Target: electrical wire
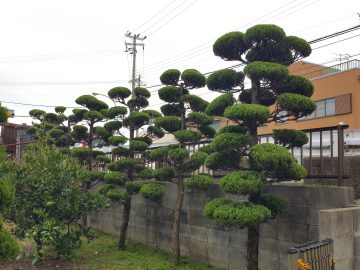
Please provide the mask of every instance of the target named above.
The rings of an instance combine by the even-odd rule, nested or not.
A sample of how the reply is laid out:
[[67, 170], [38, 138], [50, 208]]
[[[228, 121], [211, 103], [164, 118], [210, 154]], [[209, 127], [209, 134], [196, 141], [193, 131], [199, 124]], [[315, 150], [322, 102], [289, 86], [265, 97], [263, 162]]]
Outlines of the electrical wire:
[[315, 50], [325, 47], [338, 43], [344, 41], [357, 37], [359, 37], [360, 35], [360, 34], [353, 36], [337, 41], [327, 44], [323, 45], [319, 47], [317, 47], [311, 50]]
[[[14, 102], [2, 100], [0, 100], [0, 102], [11, 104], [26, 106], [41, 107], [46, 107], [53, 108], [58, 106], [54, 105], [50, 105], [36, 104], [24, 103], [18, 102]], [[73, 109], [81, 109], [84, 107], [79, 107], [65, 106], [66, 108]]]
[[172, 9], [166, 14], [159, 19], [160, 20], [154, 21], [156, 22], [152, 24], [144, 30], [141, 32], [145, 33], [152, 28], [157, 24], [167, 17], [172, 13], [178, 9], [180, 7], [185, 4], [188, 0], [185, 0], [183, 1], [174, 8]]
[[165, 10], [177, 1], [178, 0], [175, 0], [171, 2], [159, 11], [157, 12], [147, 20], [139, 26], [132, 31], [134, 32], [138, 31], [138, 30], [149, 22], [157, 16], [162, 12]]
[[176, 18], [187, 10], [197, 2], [198, 2], [198, 0], [194, 0], [194, 1], [189, 4], [191, 5], [189, 5], [182, 10], [177, 14], [171, 18], [163, 24], [148, 34], [150, 36], [151, 36], [155, 33], [162, 29], [163, 27], [167, 25]]

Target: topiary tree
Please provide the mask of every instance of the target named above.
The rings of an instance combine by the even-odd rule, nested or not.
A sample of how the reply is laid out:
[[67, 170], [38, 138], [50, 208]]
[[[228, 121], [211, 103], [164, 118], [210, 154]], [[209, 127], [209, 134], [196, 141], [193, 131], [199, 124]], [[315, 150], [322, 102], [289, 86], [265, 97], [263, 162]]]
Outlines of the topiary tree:
[[6, 107], [0, 106], [0, 124], [6, 123], [9, 117], [8, 109]]
[[15, 257], [19, 251], [18, 245], [15, 239], [6, 231], [2, 228], [4, 218], [3, 217], [6, 213], [15, 200], [15, 185], [13, 179], [15, 169], [15, 165], [11, 161], [7, 159], [6, 153], [4, 148], [0, 147], [0, 260], [6, 259], [10, 257]]
[[168, 103], [160, 107], [164, 116], [156, 118], [154, 129], [160, 129], [173, 135], [178, 143], [158, 148], [148, 152], [146, 158], [152, 162], [164, 162], [168, 166], [154, 170], [153, 175], [156, 180], [174, 182], [177, 186], [176, 202], [174, 212], [172, 231], [172, 261], [174, 265], [178, 265], [180, 257], [180, 244], [179, 239], [180, 217], [186, 184], [189, 188], [205, 189], [214, 182], [213, 178], [206, 174], [190, 176], [195, 171], [203, 164], [208, 155], [204, 152], [198, 152], [191, 154], [186, 148], [186, 144], [193, 144], [198, 142], [203, 138], [211, 138], [215, 134], [215, 130], [209, 126], [213, 121], [213, 117], [203, 113], [208, 103], [196, 95], [190, 94], [190, 90], [201, 88], [205, 86], [206, 79], [198, 70], [190, 69], [181, 72], [175, 69], [171, 69], [166, 71], [161, 75], [160, 80], [165, 86], [158, 90], [159, 98]]
[[[99, 192], [104, 194], [112, 201], [123, 205], [123, 215], [118, 246], [120, 250], [125, 249], [125, 242], [128, 224], [130, 216], [132, 195], [139, 194], [148, 199], [155, 201], [159, 200], [162, 196], [164, 192], [164, 187], [157, 183], [149, 183], [149, 181], [144, 181], [152, 178], [152, 171], [144, 166], [143, 162], [139, 158], [149, 147], [152, 143], [153, 138], [163, 137], [164, 133], [152, 124], [161, 115], [158, 111], [144, 109], [148, 106], [148, 98], [150, 98], [150, 93], [146, 88], [136, 87], [132, 93], [127, 87], [115, 87], [108, 91], [108, 95], [116, 105], [108, 109], [107, 115], [110, 121], [105, 124], [103, 128], [103, 133], [110, 134], [108, 141], [112, 147], [113, 161], [107, 164], [107, 168], [111, 171], [104, 176], [105, 184], [99, 187]], [[140, 133], [138, 132], [141, 127], [147, 127], [147, 131]], [[120, 129], [125, 127], [126, 130]]]
[[[284, 210], [286, 205], [283, 200], [272, 195], [262, 193], [263, 187], [275, 181], [297, 180], [306, 176], [306, 170], [296, 162], [287, 149], [275, 144], [258, 144], [257, 128], [270, 122], [281, 123], [285, 121], [292, 121], [312, 113], [317, 106], [310, 98], [313, 92], [313, 87], [310, 81], [301, 77], [290, 75], [286, 66], [311, 53], [311, 49], [308, 43], [300, 38], [286, 35], [280, 27], [273, 25], [257, 25], [248, 29], [245, 33], [233, 32], [224, 35], [217, 39], [213, 46], [214, 54], [227, 61], [239, 61], [245, 65], [244, 72], [227, 69], [218, 71], [210, 75], [207, 80], [207, 85], [209, 89], [223, 94], [211, 102], [205, 110], [206, 114], [223, 116], [233, 121], [234, 125], [221, 129], [211, 143], [211, 147], [206, 149], [209, 155], [204, 164], [211, 169], [231, 169], [235, 171], [224, 176], [220, 181], [220, 185], [224, 192], [241, 195], [248, 195], [248, 202], [235, 202], [223, 198], [219, 198], [209, 202], [204, 209], [205, 216], [215, 219], [218, 223], [235, 228], [248, 228], [247, 252], [248, 270], [258, 270], [259, 232], [261, 224], [275, 217]], [[288, 148], [299, 147], [307, 142], [306, 136], [303, 132], [290, 130], [277, 130], [274, 134], [275, 140], [280, 144]], [[245, 77], [251, 81], [251, 86], [245, 89], [244, 82]], [[234, 97], [234, 93], [240, 93], [238, 100]], [[244, 167], [242, 160], [248, 161], [248, 165]]]

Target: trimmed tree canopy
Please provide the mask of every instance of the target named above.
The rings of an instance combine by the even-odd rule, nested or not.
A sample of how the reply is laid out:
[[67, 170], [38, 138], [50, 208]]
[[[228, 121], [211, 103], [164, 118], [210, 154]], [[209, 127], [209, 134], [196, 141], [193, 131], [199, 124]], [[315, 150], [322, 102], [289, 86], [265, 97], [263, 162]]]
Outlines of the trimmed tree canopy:
[[181, 74], [181, 78], [183, 81], [186, 87], [193, 88], [201, 88], [205, 86], [206, 84], [206, 80], [205, 76], [198, 71], [194, 69], [187, 69]]
[[[244, 77], [245, 77], [243, 72], [236, 72], [235, 70], [231, 69], [225, 69], [214, 72], [210, 75], [207, 80], [207, 87], [211, 90], [219, 92], [227, 93], [228, 92], [236, 92], [240, 91], [240, 89], [244, 87]], [[240, 88], [235, 88], [238, 87]]]
[[216, 116], [223, 116], [225, 109], [230, 106], [234, 104], [235, 101], [231, 93], [225, 93], [216, 98], [212, 101], [209, 104], [206, 108], [205, 111], [206, 114]]
[[162, 84], [169, 85], [177, 85], [178, 82], [180, 77], [181, 73], [179, 70], [175, 69], [170, 69], [166, 71], [160, 76], [160, 80]]

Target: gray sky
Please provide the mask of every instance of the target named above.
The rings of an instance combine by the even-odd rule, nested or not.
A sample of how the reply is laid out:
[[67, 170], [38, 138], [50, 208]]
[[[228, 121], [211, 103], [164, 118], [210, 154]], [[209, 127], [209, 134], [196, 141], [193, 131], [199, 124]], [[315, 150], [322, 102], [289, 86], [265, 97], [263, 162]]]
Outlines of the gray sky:
[[[195, 68], [202, 72], [206, 72], [237, 64], [237, 62], [226, 62], [214, 56], [212, 52], [212, 44], [217, 37], [230, 31], [244, 31], [253, 25], [260, 23], [273, 23], [283, 27], [288, 35], [295, 35], [310, 40], [360, 24], [359, 16], [360, 4], [358, 0], [331, 1], [319, 0], [298, 0], [250, 1], [228, 0], [219, 1], [191, 0], [134, 0], [130, 1], [116, 0], [0, 0], [0, 32], [1, 36], [0, 49], [0, 100], [36, 104], [77, 106], [74, 101], [79, 95], [95, 92], [106, 94], [108, 90], [115, 86], [121, 85], [129, 87], [131, 55], [125, 54], [124, 35], [127, 30], [147, 36], [144, 53], [139, 47], [137, 66], [138, 70], [147, 86], [159, 84], [158, 76], [167, 68], [177, 68], [181, 70], [188, 68]], [[322, 63], [334, 60], [338, 54], [348, 54], [352, 55], [360, 53], [360, 36], [336, 44], [315, 50], [307, 61]], [[27, 115], [29, 110], [35, 107], [2, 103], [8, 107], [15, 110], [17, 115]], [[314, 48], [339, 40], [360, 34], [360, 29], [351, 33], [321, 43], [313, 44]], [[194, 90], [208, 101], [217, 95], [207, 93], [206, 89]], [[10, 121], [16, 123], [31, 122], [30, 118], [15, 118]], [[151, 106], [161, 103], [155, 92], [150, 101]], [[51, 112], [53, 108], [41, 108]], [[110, 104], [110, 100], [102, 99]]]

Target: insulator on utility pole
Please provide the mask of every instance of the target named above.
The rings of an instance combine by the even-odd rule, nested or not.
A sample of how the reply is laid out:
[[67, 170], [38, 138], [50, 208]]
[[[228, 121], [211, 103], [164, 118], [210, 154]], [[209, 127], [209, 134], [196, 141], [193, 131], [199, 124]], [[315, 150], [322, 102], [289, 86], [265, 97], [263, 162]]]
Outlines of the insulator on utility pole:
[[[126, 48], [125, 52], [129, 52], [132, 56], [132, 77], [131, 81], [132, 95], [134, 95], [134, 89], [136, 86], [136, 80], [137, 82], [136, 75], [136, 61], [137, 47], [140, 46], [144, 48], [144, 43], [140, 43], [137, 41], [142, 41], [147, 38], [145, 37], [147, 36], [141, 37], [140, 38], [140, 34], [132, 34], [131, 32], [127, 31], [124, 37], [130, 40], [127, 42], [125, 41]], [[140, 86], [140, 76], [139, 79], [139, 83], [138, 83]]]

